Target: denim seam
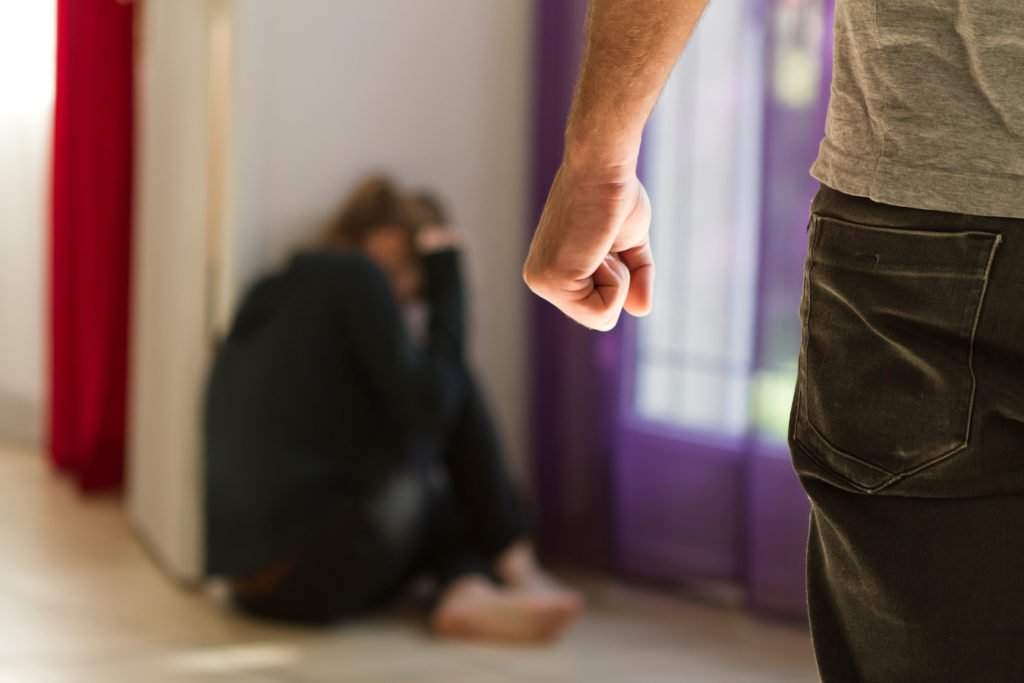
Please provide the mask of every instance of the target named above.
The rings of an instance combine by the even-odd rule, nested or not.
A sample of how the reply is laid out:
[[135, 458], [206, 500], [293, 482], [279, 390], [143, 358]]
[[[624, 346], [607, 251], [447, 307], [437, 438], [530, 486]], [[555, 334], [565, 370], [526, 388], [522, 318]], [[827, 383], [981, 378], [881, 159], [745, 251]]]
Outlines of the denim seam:
[[[802, 296], [805, 309], [802, 322], [801, 347], [799, 357], [804, 367], [798, 367], [799, 391], [803, 399], [798, 402], [796, 420], [805, 419], [803, 414], [806, 410], [806, 363], [808, 340], [808, 322], [811, 312], [810, 287], [810, 275], [814, 265], [813, 259], [807, 258], [803, 282]], [[819, 235], [817, 215], [812, 212], [808, 227], [808, 231], [812, 226], [814, 230], [808, 249], [811, 253]], [[797, 430], [794, 427], [794, 440]]]
[[953, 237], [976, 236], [988, 238], [1000, 233], [983, 230], [970, 230], [940, 231], [917, 228], [910, 226], [896, 227], [892, 226], [863, 223], [827, 214], [816, 214], [818, 218], [822, 218], [862, 231], [890, 233], [896, 235], [912, 234], [924, 238], [944, 239]]
[[967, 274], [962, 272], [942, 271], [928, 271], [908, 272], [904, 270], [864, 267], [859, 268], [828, 259], [820, 258], [815, 258], [814, 261], [838, 270], [844, 270], [857, 273], [868, 272], [873, 274], [890, 275], [899, 277], [916, 278], [939, 277], [946, 279], [975, 280], [984, 275], [984, 268], [979, 272]]
[[832, 476], [841, 480], [851, 487], [866, 493], [873, 493], [886, 487], [900, 480], [900, 475], [891, 475], [891, 479], [887, 480], [883, 483], [873, 487], [869, 487], [853, 480], [836, 470], [814, 452], [813, 449], [798, 438], [794, 438], [794, 443], [804, 455], [806, 457], [816, 463], [825, 470]]

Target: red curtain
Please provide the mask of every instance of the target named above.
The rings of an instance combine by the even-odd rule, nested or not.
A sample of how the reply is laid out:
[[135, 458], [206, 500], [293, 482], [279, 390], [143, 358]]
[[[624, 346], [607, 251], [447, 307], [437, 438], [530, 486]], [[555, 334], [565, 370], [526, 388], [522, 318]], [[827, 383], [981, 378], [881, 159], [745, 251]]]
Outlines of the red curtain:
[[50, 372], [48, 440], [53, 464], [72, 475], [84, 491], [117, 488], [122, 483], [124, 469], [131, 237], [133, 133], [133, 5], [115, 0], [58, 0], [50, 277]]

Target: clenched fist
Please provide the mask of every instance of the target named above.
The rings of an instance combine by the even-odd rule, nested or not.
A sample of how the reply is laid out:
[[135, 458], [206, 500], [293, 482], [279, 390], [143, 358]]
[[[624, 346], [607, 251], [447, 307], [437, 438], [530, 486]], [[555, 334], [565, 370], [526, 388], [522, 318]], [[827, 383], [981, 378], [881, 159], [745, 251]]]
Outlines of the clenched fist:
[[623, 309], [635, 316], [644, 316], [651, 310], [654, 273], [654, 264], [649, 242], [651, 211], [648, 195], [633, 170], [596, 170], [574, 168], [563, 162], [552, 185], [524, 265], [523, 279], [532, 291], [584, 326], [605, 332], [615, 326]]

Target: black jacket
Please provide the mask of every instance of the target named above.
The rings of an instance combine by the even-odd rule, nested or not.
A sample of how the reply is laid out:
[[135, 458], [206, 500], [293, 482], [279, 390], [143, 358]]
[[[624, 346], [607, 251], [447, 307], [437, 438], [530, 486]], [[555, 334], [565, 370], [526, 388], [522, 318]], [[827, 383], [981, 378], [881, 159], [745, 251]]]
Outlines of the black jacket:
[[423, 258], [431, 316], [425, 346], [411, 341], [384, 272], [363, 255], [327, 250], [297, 254], [284, 270], [263, 278], [251, 288], [215, 358], [206, 391], [204, 411], [204, 445], [206, 568], [208, 575], [245, 575], [266, 567], [301, 542], [347, 496], [357, 496], [370, 468], [385, 467], [399, 455], [409, 434], [439, 431], [466, 389], [462, 367], [465, 309], [458, 254], [450, 249]]

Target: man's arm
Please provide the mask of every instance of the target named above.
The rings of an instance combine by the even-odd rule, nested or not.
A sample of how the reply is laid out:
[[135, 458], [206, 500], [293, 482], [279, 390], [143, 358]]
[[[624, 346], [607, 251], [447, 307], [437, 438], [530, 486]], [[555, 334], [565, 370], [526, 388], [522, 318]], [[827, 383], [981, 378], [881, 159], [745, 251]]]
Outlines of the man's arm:
[[654, 264], [648, 240], [650, 209], [648, 197], [635, 172], [642, 130], [671, 71], [708, 0], [591, 0], [587, 21], [587, 44], [566, 131], [565, 154], [547, 199], [523, 269], [523, 278], [531, 290], [583, 325], [604, 331], [614, 327], [623, 309], [634, 315], [644, 315], [650, 311], [654, 276]]

